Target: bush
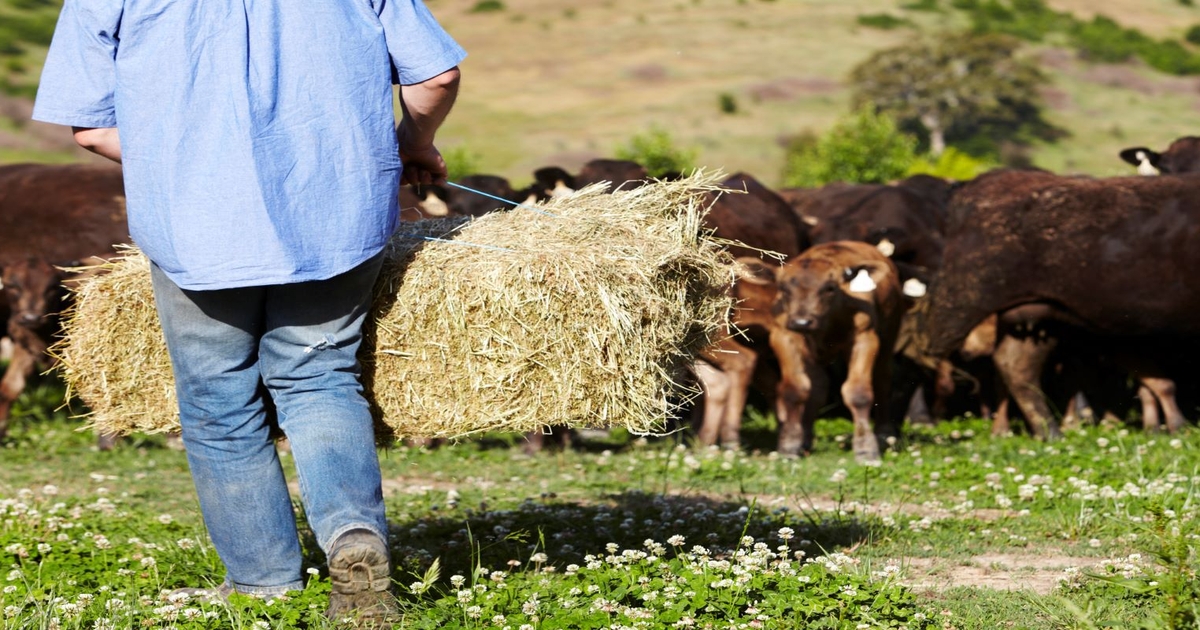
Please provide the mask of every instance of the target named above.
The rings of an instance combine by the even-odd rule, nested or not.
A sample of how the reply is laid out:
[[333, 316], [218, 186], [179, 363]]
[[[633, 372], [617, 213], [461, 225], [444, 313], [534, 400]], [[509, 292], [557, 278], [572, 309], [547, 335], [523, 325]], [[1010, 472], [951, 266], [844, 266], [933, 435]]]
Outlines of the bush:
[[1189, 43], [1200, 45], [1200, 24], [1197, 24], [1188, 29], [1185, 36], [1186, 41], [1191, 42]]
[[891, 117], [876, 113], [869, 107], [865, 107], [836, 124], [829, 132], [814, 141], [812, 136], [801, 136], [788, 147], [783, 177], [785, 187], [812, 187], [838, 181], [861, 183], [882, 183], [902, 177], [916, 159], [916, 138], [900, 131]]
[[481, 13], [501, 11], [506, 8], [504, 4], [501, 0], [479, 0], [470, 11], [472, 13]]
[[901, 6], [906, 10], [940, 12], [941, 8], [938, 0], [917, 0]]
[[448, 180], [454, 182], [465, 176], [479, 173], [479, 155], [472, 152], [464, 146], [457, 146], [441, 151], [448, 170]]
[[911, 24], [908, 20], [896, 17], [889, 14], [881, 13], [882, 14], [861, 15], [857, 17], [857, 23], [862, 26], [886, 30], [890, 30], [902, 26], [907, 26]]
[[727, 114], [735, 114], [739, 108], [735, 97], [732, 93], [722, 92], [718, 97], [719, 107], [721, 112]]
[[967, 153], [949, 146], [937, 159], [928, 156], [919, 158], [910, 165], [906, 175], [926, 174], [945, 179], [964, 181], [970, 180], [996, 166], [990, 162], [976, 158]]
[[653, 128], [646, 133], [635, 135], [626, 145], [618, 148], [615, 153], [618, 159], [634, 161], [642, 165], [651, 177], [659, 177], [671, 173], [688, 173], [694, 169], [697, 155], [696, 150], [677, 148], [669, 133], [663, 129]]

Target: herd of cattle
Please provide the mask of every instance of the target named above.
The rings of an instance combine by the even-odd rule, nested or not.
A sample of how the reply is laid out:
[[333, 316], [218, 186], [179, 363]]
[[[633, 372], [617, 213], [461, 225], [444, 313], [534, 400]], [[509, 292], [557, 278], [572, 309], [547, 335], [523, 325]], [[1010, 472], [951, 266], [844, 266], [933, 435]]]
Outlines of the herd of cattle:
[[[904, 417], [936, 417], [969, 412], [991, 417], [995, 434], [1009, 432], [1010, 398], [1033, 435], [1048, 440], [1060, 434], [1060, 424], [1079, 420], [1085, 400], [1093, 416], [1124, 416], [1135, 401], [1146, 429], [1180, 430], [1196, 385], [1193, 352], [1200, 344], [1200, 138], [1187, 136], [1160, 153], [1141, 147], [1120, 153], [1142, 176], [1099, 178], [1061, 176], [1039, 170], [996, 170], [964, 183], [917, 175], [891, 184], [833, 184], [814, 189], [771, 190], [747, 174], [733, 175], [723, 183], [732, 192], [714, 195], [707, 225], [736, 258], [730, 336], [701, 354], [692, 371], [705, 394], [694, 415], [698, 441], [736, 447], [744, 408], [752, 395], [773, 405], [779, 420], [778, 451], [794, 455], [811, 451], [815, 418], [829, 410], [831, 385], [840, 384], [840, 401], [854, 425], [852, 445], [857, 459], [872, 460], [899, 435]], [[0, 439], [6, 432], [11, 405], [36, 367], [45, 364], [65, 296], [66, 268], [114, 254], [113, 244], [128, 242], [121, 171], [113, 166], [15, 164], [0, 167], [0, 317], [6, 322], [8, 367], [0, 384]], [[555, 166], [537, 170], [531, 187], [515, 191], [503, 177], [472, 174], [450, 186], [401, 191], [402, 219], [452, 214], [474, 216], [497, 210], [497, 198], [516, 203], [568, 194], [591, 183], [612, 182], [617, 189], [650, 181], [639, 164], [616, 160], [594, 160], [575, 175]]]

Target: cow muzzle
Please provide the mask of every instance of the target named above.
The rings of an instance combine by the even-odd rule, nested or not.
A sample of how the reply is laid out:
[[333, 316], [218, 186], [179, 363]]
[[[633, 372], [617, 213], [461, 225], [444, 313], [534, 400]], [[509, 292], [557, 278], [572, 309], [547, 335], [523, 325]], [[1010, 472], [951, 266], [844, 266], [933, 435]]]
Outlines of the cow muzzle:
[[816, 326], [816, 322], [815, 319], [807, 317], [796, 317], [788, 320], [786, 324], [786, 329], [796, 332], [809, 332], [815, 330]]
[[32, 328], [39, 326], [42, 322], [42, 317], [35, 313], [29, 313], [28, 312], [19, 314], [16, 318], [17, 323], [23, 327]]

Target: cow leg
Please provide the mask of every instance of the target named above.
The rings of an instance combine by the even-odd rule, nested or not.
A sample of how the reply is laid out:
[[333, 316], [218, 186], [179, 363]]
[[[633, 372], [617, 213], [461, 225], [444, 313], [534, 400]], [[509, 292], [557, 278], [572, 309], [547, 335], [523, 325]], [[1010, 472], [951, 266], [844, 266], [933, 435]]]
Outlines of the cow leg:
[[997, 346], [993, 359], [999, 374], [1031, 426], [1033, 434], [1040, 439], [1055, 439], [1061, 437], [1061, 431], [1047, 404], [1040, 384], [1042, 372], [1049, 354], [1058, 345], [1054, 337], [1015, 336], [1006, 334]]
[[22, 343], [16, 343], [13, 349], [12, 357], [0, 382], [0, 440], [6, 436], [9, 423], [12, 404], [24, 389], [28, 378], [33, 372], [36, 361], [36, 355], [31, 352]]
[[1187, 422], [1178, 405], [1176, 397], [1176, 385], [1172, 379], [1160, 377], [1143, 377], [1141, 379], [1143, 386], [1151, 390], [1161, 405], [1164, 413], [1168, 432], [1173, 434], [1184, 428]]
[[918, 386], [911, 397], [906, 414], [909, 422], [914, 425], [933, 426], [935, 422], [925, 399], [925, 395], [924, 386]]
[[716, 444], [727, 405], [729, 388], [729, 378], [725, 373], [706, 361], [698, 359], [693, 365], [693, 369], [704, 393], [703, 408], [703, 414], [697, 435], [698, 440], [702, 445], [711, 446]]
[[729, 380], [729, 389], [720, 430], [721, 447], [736, 449], [740, 447], [740, 429], [748, 395], [755, 372], [758, 353], [748, 348], [739, 347], [737, 354], [726, 361], [725, 369]]
[[523, 452], [527, 455], [535, 455], [543, 450], [545, 437], [544, 432], [550, 429], [544, 428], [525, 433], [525, 442], [523, 446]]
[[1161, 421], [1157, 400], [1154, 394], [1149, 387], [1143, 384], [1138, 384], [1137, 393], [1141, 407], [1141, 415], [1144, 431], [1149, 432], [1155, 432], [1159, 430]]
[[811, 453], [813, 441], [813, 427], [820, 402], [814, 399], [814, 376], [819, 372], [813, 364], [812, 357], [802, 336], [793, 332], [779, 331], [771, 333], [770, 342], [780, 364], [781, 379], [778, 385], [776, 403], [779, 426], [778, 449], [780, 454], [792, 456]]
[[[849, 408], [853, 417], [853, 447], [856, 459], [861, 462], [871, 462], [880, 460], [880, 446], [871, 422], [871, 413], [876, 400], [872, 378], [880, 344], [878, 336], [871, 330], [856, 332], [849, 359], [847, 379], [840, 389], [844, 404]], [[890, 419], [883, 421], [890, 426]], [[885, 402], [880, 400], [881, 405]]]
[[933, 403], [931, 409], [932, 415], [935, 420], [945, 419], [947, 414], [948, 400], [954, 395], [955, 387], [953, 376], [954, 364], [948, 360], [942, 359], [937, 363]]

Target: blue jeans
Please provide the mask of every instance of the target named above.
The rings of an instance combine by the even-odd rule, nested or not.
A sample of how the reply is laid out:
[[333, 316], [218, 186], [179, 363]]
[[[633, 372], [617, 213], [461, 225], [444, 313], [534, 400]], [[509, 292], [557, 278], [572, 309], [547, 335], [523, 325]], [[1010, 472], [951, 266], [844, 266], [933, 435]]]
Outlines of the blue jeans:
[[271, 434], [271, 411], [290, 442], [306, 517], [323, 550], [344, 532], [362, 527], [388, 539], [371, 412], [363, 396], [356, 354], [362, 339], [361, 331], [383, 256], [378, 256], [352, 270], [328, 280], [269, 286], [203, 291], [180, 290], [157, 266], [151, 266], [155, 299], [173, 365], [184, 442], [203, 517], [211, 539], [227, 570], [226, 582], [240, 592], [269, 597], [303, 587], [300, 547], [293, 504]]

